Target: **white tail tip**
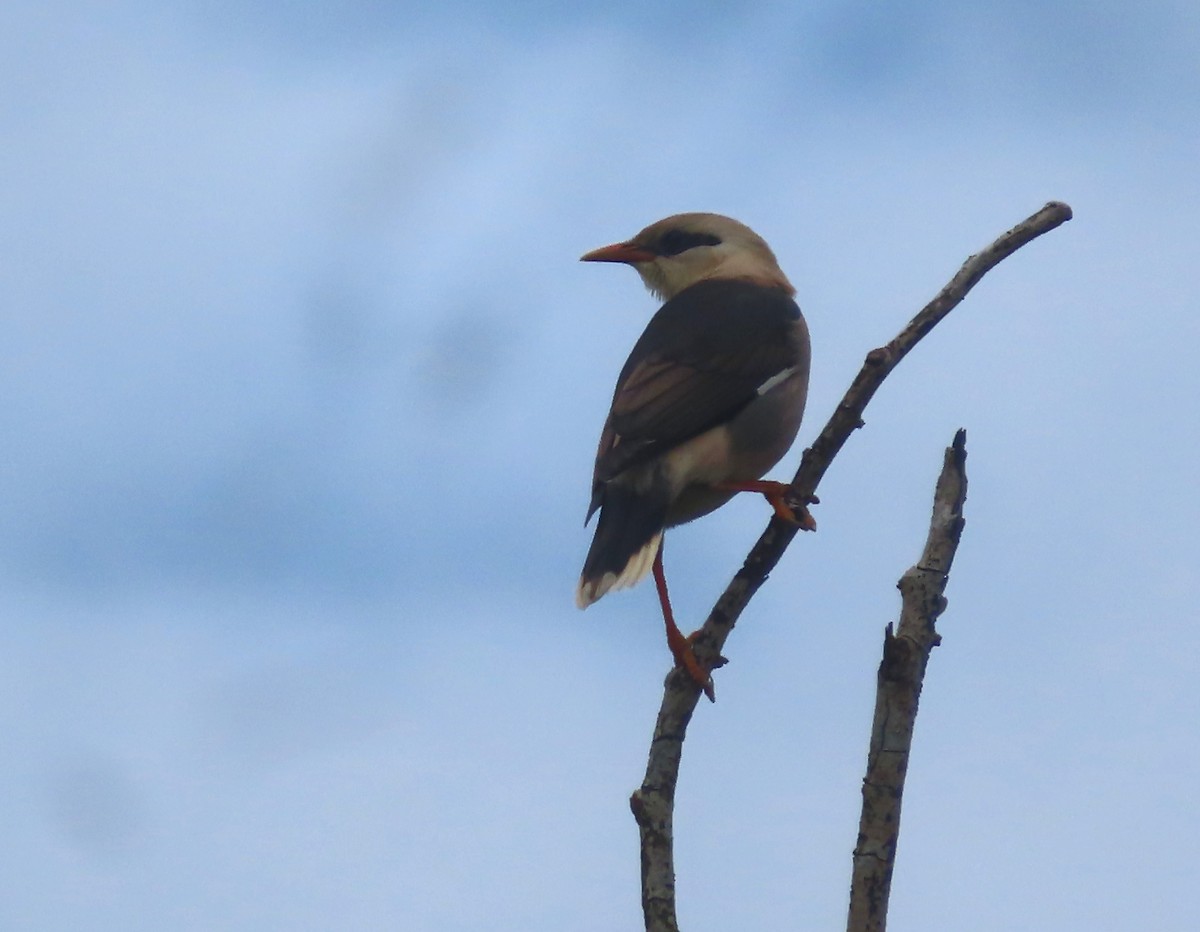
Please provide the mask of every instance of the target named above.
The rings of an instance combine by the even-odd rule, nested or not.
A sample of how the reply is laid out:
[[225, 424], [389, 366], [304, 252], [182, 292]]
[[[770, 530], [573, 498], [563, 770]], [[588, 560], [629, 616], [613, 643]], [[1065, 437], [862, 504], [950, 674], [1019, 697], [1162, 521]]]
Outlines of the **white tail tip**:
[[642, 548], [631, 556], [619, 574], [611, 572], [606, 573], [598, 579], [580, 579], [576, 592], [575, 600], [578, 607], [583, 610], [610, 591], [630, 587], [641, 581], [651, 570], [662, 540], [662, 533], [659, 532]]

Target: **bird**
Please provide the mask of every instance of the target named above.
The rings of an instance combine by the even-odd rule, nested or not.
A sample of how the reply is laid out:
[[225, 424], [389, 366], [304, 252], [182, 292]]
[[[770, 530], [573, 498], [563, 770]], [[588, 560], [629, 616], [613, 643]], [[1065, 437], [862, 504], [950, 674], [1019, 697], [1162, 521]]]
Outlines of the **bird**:
[[744, 490], [764, 494], [777, 516], [812, 531], [816, 526], [805, 504], [788, 505], [786, 483], [761, 480], [792, 446], [804, 415], [810, 371], [810, 336], [792, 286], [767, 243], [749, 227], [720, 213], [680, 213], [650, 224], [630, 239], [584, 253], [580, 261], [631, 265], [651, 294], [663, 302], [633, 347], [619, 375], [597, 448], [586, 525], [600, 512], [576, 590], [576, 604], [584, 609], [611, 591], [631, 586], [653, 573], [674, 661], [713, 700], [713, 680], [674, 621], [663, 566], [664, 531], [710, 513]]

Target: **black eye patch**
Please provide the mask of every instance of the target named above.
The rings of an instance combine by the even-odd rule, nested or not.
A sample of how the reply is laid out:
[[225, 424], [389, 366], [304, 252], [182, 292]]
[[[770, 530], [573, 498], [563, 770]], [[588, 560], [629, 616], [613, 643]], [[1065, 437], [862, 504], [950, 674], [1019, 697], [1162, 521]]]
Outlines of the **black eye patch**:
[[656, 246], [655, 251], [661, 256], [674, 256], [692, 248], [700, 246], [713, 246], [721, 244], [721, 238], [709, 233], [691, 232], [678, 229], [671, 229], [662, 236]]

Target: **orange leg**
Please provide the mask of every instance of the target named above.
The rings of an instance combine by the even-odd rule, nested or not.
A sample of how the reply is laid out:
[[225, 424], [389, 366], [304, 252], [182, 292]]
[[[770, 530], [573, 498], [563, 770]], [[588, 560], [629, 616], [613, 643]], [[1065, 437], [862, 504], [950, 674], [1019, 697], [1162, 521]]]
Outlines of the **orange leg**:
[[771, 505], [775, 513], [779, 518], [804, 530], [816, 531], [816, 523], [805, 504], [793, 509], [786, 501], [786, 494], [790, 487], [787, 483], [767, 480], [750, 480], [718, 483], [717, 488], [738, 492], [753, 492], [762, 494]]
[[653, 574], [665, 622], [667, 642], [677, 666], [684, 668], [690, 677], [704, 692], [711, 702], [716, 700], [711, 675], [703, 669], [695, 655], [689, 638], [685, 637], [675, 623], [668, 595], [662, 559], [663, 548], [661, 542], [653, 564]]

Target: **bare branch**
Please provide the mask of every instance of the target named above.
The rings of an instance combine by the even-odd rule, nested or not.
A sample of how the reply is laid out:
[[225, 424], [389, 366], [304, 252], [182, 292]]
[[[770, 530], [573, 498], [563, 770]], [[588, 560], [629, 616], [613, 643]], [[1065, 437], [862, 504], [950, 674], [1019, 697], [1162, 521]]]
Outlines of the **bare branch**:
[[[1022, 246], [1071, 219], [1072, 213], [1068, 205], [1053, 201], [969, 259], [936, 297], [887, 345], [871, 351], [856, 378], [813, 445], [805, 451], [789, 492], [791, 501], [802, 505], [813, 500], [821, 478], [852, 432], [862, 424], [862, 414], [871, 397], [902, 358], [960, 302], [983, 275]], [[674, 670], [668, 676], [652, 742], [645, 779], [630, 801], [640, 829], [642, 858], [642, 897], [647, 931], [674, 932], [678, 929], [675, 911], [672, 820], [675, 786], [687, 727], [701, 692], [687, 675]], [[774, 517], [694, 638], [698, 659], [714, 668], [724, 663], [719, 654], [742, 610], [773, 569], [797, 532], [797, 528]]]
[[923, 679], [932, 649], [941, 642], [934, 624], [947, 605], [943, 592], [964, 525], [963, 510], [967, 492], [965, 431], [958, 430], [952, 446], [945, 451], [944, 462], [934, 496], [933, 513], [927, 541], [920, 561], [904, 573], [897, 585], [902, 594], [902, 613], [894, 636], [891, 624], [887, 626], [882, 660], [877, 677], [877, 695], [866, 773], [862, 789], [863, 801], [857, 845], [854, 851], [848, 932], [885, 932], [892, 874], [899, 835], [902, 796]]

